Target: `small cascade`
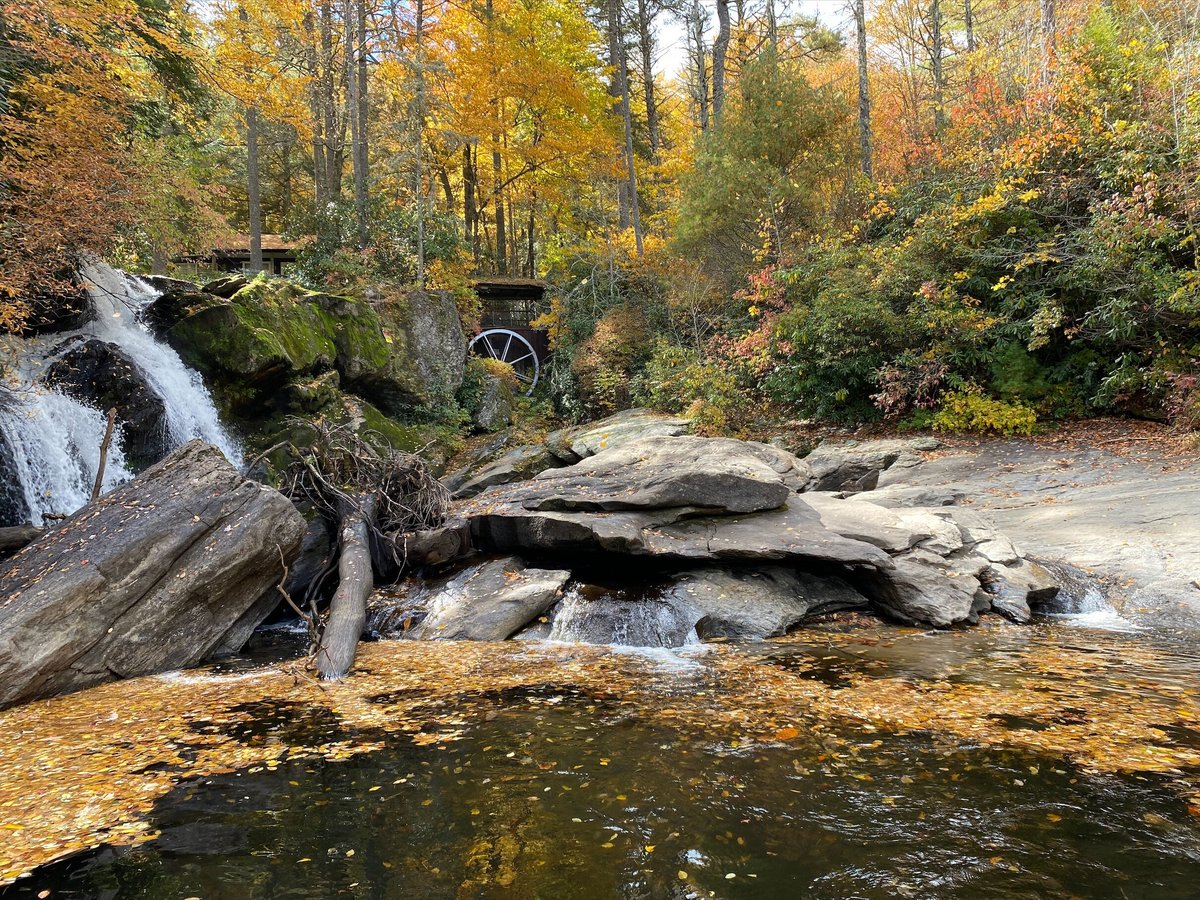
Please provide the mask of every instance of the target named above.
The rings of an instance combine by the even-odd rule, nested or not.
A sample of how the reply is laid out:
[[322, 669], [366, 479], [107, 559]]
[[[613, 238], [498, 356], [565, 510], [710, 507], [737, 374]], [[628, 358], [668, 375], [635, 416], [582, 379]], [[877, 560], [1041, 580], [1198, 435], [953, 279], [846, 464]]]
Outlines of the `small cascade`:
[[699, 642], [695, 627], [700, 614], [691, 605], [664, 592], [637, 591], [635, 597], [626, 589], [613, 589], [587, 584], [578, 584], [569, 588], [555, 609], [548, 640], [554, 641], [659, 648], [675, 648]]
[[1046, 561], [1040, 561], [1041, 565], [1050, 571], [1059, 585], [1059, 592], [1053, 600], [1039, 606], [1038, 612], [1065, 619], [1076, 625], [1115, 631], [1135, 631], [1137, 627], [1118, 613], [1108, 600], [1102, 585], [1097, 579], [1081, 569], [1066, 563]]
[[[9, 339], [4, 349], [14, 366], [0, 396], [0, 466], [13, 474], [0, 501], [0, 519], [9, 524], [27, 520], [42, 525], [47, 515], [68, 515], [88, 502], [96, 475], [106, 423], [104, 413], [41, 380], [50, 364], [74, 338], [95, 338], [116, 345], [133, 361], [151, 391], [162, 399], [170, 448], [198, 438], [216, 446], [239, 468], [244, 461], [237, 443], [222, 426], [214, 404], [198, 373], [188, 368], [173, 349], [155, 337], [139, 319], [141, 313], [159, 294], [149, 283], [91, 259], [80, 269], [94, 310], [92, 320], [77, 330], [25, 339]], [[109, 450], [103, 486], [105, 491], [133, 477], [118, 439]]]

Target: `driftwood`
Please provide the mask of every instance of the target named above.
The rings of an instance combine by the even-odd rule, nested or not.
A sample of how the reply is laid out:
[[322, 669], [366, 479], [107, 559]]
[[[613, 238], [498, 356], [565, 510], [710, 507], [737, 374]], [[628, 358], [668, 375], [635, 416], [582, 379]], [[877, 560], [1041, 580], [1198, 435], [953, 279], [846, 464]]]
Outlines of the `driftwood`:
[[355, 657], [357, 644], [365, 626], [367, 601], [374, 585], [371, 551], [371, 534], [375, 512], [374, 498], [365, 498], [362, 502], [351, 506], [342, 520], [339, 536], [341, 551], [339, 562], [339, 582], [331, 602], [328, 618], [316, 654], [316, 664], [321, 679], [342, 679], [349, 673]]
[[[366, 604], [378, 575], [394, 574], [404, 563], [404, 546], [389, 539], [388, 534], [438, 528], [445, 521], [449, 498], [446, 490], [419, 457], [391, 449], [376, 435], [355, 431], [353, 426], [294, 420], [294, 424], [308, 427], [314, 437], [309, 447], [291, 447], [292, 462], [283, 473], [283, 489], [295, 502], [308, 501], [329, 521], [338, 524], [338, 583], [314, 657], [321, 678], [340, 679], [350, 671], [366, 619]], [[315, 617], [315, 589], [309, 593]]]
[[0, 527], [0, 554], [14, 553], [24, 547], [45, 533], [45, 529], [30, 525], [22, 526]]
[[109, 410], [107, 414], [106, 430], [100, 448], [97, 472], [90, 499], [94, 502], [100, 497], [110, 447], [118, 410], [114, 407]]

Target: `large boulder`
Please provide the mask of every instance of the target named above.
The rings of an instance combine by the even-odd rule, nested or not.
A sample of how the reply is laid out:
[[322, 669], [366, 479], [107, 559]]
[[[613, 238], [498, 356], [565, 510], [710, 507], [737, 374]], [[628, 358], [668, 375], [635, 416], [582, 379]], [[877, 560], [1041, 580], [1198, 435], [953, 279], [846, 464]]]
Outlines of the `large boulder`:
[[921, 464], [922, 453], [937, 449], [941, 444], [934, 438], [915, 438], [911, 439], [885, 439], [861, 442], [852, 441], [841, 444], [821, 444], [803, 459], [809, 470], [809, 477], [804, 489], [812, 491], [856, 491], [871, 490], [878, 484], [881, 474], [890, 470], [902, 470]]
[[240, 475], [216, 448], [195, 441], [185, 445], [135, 479], [75, 513], [53, 531], [5, 562], [0, 570], [0, 707], [83, 688], [108, 680], [190, 666], [206, 658], [263, 594], [280, 579], [283, 563], [296, 553], [305, 529], [304, 519], [284, 496]]
[[565, 464], [572, 464], [607, 449], [614, 448], [624, 443], [649, 438], [667, 438], [687, 434], [691, 426], [691, 419], [668, 416], [645, 409], [637, 408], [624, 411], [598, 421], [553, 432], [546, 439], [546, 447]]
[[782, 635], [807, 618], [834, 611], [866, 608], [868, 600], [841, 578], [818, 576], [779, 566], [766, 566], [746, 569], [712, 568], [694, 570], [680, 574], [671, 590], [672, 594], [685, 596], [700, 614], [695, 626], [700, 638], [724, 638], [736, 640], [757, 640]]
[[164, 401], [150, 386], [144, 374], [132, 359], [116, 345], [95, 338], [70, 343], [47, 370], [46, 381], [63, 392], [101, 410], [116, 409], [121, 435], [121, 446], [126, 460], [134, 471], [141, 470], [163, 458], [169, 449], [169, 441]]
[[944, 627], [977, 621], [980, 614], [990, 610], [1021, 624], [1031, 620], [1030, 604], [1052, 599], [1058, 587], [1050, 572], [1026, 559], [1017, 547], [979, 514], [961, 507], [897, 508], [879, 506], [860, 497], [846, 499], [828, 493], [806, 493], [803, 498], [819, 515], [824, 526], [842, 536], [870, 544], [890, 553], [894, 566], [866, 575], [862, 586], [878, 609], [903, 622]]
[[470, 499], [488, 488], [527, 480], [548, 469], [564, 465], [543, 445], [523, 445], [504, 453], [496, 459], [475, 464], [456, 471], [442, 479], [454, 499]]
[[489, 552], [550, 554], [557, 553], [596, 553], [619, 554], [668, 560], [780, 562], [846, 566], [891, 567], [887, 553], [870, 544], [842, 537], [821, 524], [820, 517], [795, 494], [783, 506], [764, 512], [725, 516], [701, 515], [692, 507], [602, 512], [565, 512], [528, 509], [523, 504], [528, 497], [525, 484], [487, 490], [462, 507], [461, 514], [470, 521], [475, 547]]
[[453, 297], [439, 291], [387, 299], [358, 299], [309, 291], [287, 281], [262, 277], [248, 282], [234, 280], [219, 286], [222, 296], [207, 290], [174, 290], [165, 292], [145, 313], [186, 362], [215, 383], [233, 405], [248, 409], [271, 397], [288, 381], [336, 369], [343, 388], [359, 395], [391, 416], [453, 396], [462, 380], [466, 343]]
[[689, 507], [695, 510], [723, 514], [740, 514], [776, 509], [785, 503], [792, 491], [775, 468], [765, 462], [757, 448], [782, 454], [772, 448], [723, 438], [674, 437], [668, 440], [647, 438], [624, 442], [569, 467], [545, 470], [529, 482], [508, 492], [509, 502], [517, 502], [527, 510], [586, 511], [606, 511]]

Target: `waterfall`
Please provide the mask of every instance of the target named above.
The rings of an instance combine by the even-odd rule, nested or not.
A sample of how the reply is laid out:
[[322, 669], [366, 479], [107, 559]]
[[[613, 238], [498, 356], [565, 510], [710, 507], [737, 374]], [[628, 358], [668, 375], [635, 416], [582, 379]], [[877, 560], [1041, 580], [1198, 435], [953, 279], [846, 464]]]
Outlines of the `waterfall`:
[[[34, 388], [14, 394], [10, 402], [0, 404], [0, 432], [7, 449], [5, 462], [13, 468], [16, 478], [15, 497], [23, 502], [24, 509], [16, 510], [14, 518], [29, 517], [34, 524], [42, 525], [46, 514], [67, 515], [88, 502], [97, 472], [100, 446], [106, 429], [106, 417], [98, 411], [57, 391]], [[107, 461], [103, 489], [108, 490], [131, 477], [118, 442], [113, 442]]]
[[[80, 269], [96, 316], [80, 329], [25, 339], [8, 340], [5, 349], [16, 364], [0, 397], [0, 466], [10, 473], [1, 505], [19, 509], [0, 509], [0, 517], [43, 524], [45, 515], [67, 515], [87, 503], [96, 475], [106, 422], [102, 412], [63, 392], [42, 383], [41, 376], [54, 357], [54, 350], [73, 338], [97, 338], [117, 346], [134, 362], [152, 392], [163, 400], [169, 447], [177, 446], [197, 437], [218, 447], [235, 466], [243, 465], [239, 446], [220, 423], [216, 408], [198, 373], [188, 368], [173, 349], [155, 337], [140, 320], [140, 313], [160, 294], [146, 282], [91, 259]], [[109, 450], [103, 487], [105, 491], [133, 477], [118, 439]]]
[[118, 346], [134, 361], [152, 389], [164, 402], [171, 445], [177, 446], [197, 437], [219, 448], [235, 466], [241, 467], [242, 459], [239, 447], [222, 426], [215, 406], [198, 373], [184, 365], [178, 354], [168, 344], [156, 339], [138, 316], [160, 293], [146, 282], [99, 262], [91, 261], [83, 267], [82, 272], [96, 316], [91, 330], [94, 336]]

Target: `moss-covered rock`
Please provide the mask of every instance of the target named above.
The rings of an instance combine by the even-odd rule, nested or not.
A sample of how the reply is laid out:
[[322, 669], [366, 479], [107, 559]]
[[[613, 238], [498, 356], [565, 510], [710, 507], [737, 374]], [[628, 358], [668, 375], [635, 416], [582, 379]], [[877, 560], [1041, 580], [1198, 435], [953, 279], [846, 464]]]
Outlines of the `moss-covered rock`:
[[282, 279], [260, 277], [244, 284], [227, 298], [201, 291], [170, 291], [153, 304], [148, 316], [186, 361], [218, 385], [218, 394], [236, 405], [260, 403], [292, 381], [311, 379], [316, 375], [336, 368], [343, 388], [358, 395], [392, 415], [401, 415], [451, 399], [462, 379], [466, 343], [453, 298], [449, 294], [431, 293], [359, 299], [308, 291]]

